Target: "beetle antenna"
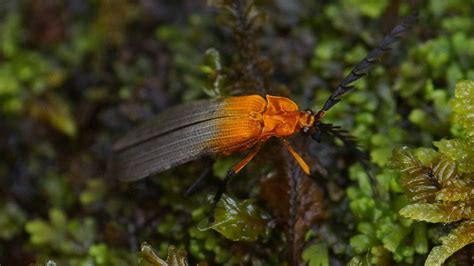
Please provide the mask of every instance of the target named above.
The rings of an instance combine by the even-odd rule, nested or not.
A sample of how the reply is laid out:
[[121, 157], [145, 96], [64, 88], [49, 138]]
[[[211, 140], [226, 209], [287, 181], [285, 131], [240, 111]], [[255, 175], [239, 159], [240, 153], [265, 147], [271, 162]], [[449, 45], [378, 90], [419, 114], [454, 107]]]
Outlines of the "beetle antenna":
[[412, 26], [417, 20], [418, 15], [416, 11], [415, 13], [404, 18], [402, 22], [395, 27], [388, 35], [383, 38], [376, 48], [369, 52], [369, 54], [358, 63], [352, 70], [340, 83], [334, 92], [329, 97], [321, 109], [316, 116], [316, 122], [323, 117], [325, 112], [340, 101], [339, 97], [354, 88], [352, 83], [366, 75], [371, 68], [376, 64], [381, 55], [391, 50], [391, 45], [399, 40]]
[[[370, 171], [369, 160], [369, 155], [364, 151], [360, 147], [357, 142], [356, 138], [347, 131], [338, 126], [335, 126], [331, 124], [319, 123], [318, 128], [320, 133], [321, 131], [341, 140], [346, 147], [355, 155], [355, 157], [366, 173], [369, 178], [374, 195], [377, 195], [376, 185], [376, 181]], [[315, 138], [314, 134], [318, 134], [316, 131], [313, 135], [313, 140]]]

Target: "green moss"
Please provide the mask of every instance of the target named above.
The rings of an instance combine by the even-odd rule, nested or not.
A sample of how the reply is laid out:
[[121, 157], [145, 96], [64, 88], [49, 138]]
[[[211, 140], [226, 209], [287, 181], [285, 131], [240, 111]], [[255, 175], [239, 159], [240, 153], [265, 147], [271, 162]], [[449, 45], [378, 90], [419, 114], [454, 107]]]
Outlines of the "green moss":
[[[474, 188], [471, 174], [474, 170], [472, 159], [474, 153], [472, 149], [472, 125], [469, 121], [472, 112], [470, 111], [473, 107], [472, 101], [474, 93], [474, 82], [468, 81], [462, 81], [456, 86], [455, 97], [452, 102], [454, 114], [453, 122], [461, 124], [465, 130], [464, 135], [460, 135], [458, 139], [444, 140], [433, 143], [439, 149], [438, 153], [423, 151], [418, 153], [420, 160], [407, 148], [395, 151], [393, 161], [395, 166], [402, 174], [400, 181], [405, 189], [412, 203], [400, 210], [400, 214], [411, 219], [433, 223], [451, 223], [461, 221], [461, 224], [448, 235], [441, 238], [442, 244], [432, 249], [426, 261], [426, 265], [440, 265], [457, 250], [474, 241], [472, 237], [474, 230], [472, 224], [473, 215], [472, 210], [472, 192]], [[427, 252], [425, 240], [417, 250]], [[418, 238], [422, 238], [423, 232], [418, 232]]]
[[4, 240], [10, 240], [17, 236], [22, 230], [22, 226], [23, 226], [26, 220], [26, 216], [25, 211], [20, 208], [15, 202], [7, 202], [0, 205], [0, 238]]
[[[111, 145], [116, 138], [137, 123], [172, 105], [201, 98], [261, 92], [289, 96], [303, 108], [318, 110], [342, 78], [383, 36], [393, 23], [413, 10], [407, 3], [396, 5], [389, 1], [257, 1], [247, 9], [254, 20], [246, 37], [235, 30], [235, 19], [228, 11], [206, 7], [202, 1], [84, 1], [72, 4], [60, 1], [26, 1], [19, 4], [15, 0], [0, 6], [0, 165], [1, 198], [0, 203], [0, 257], [9, 259], [5, 264], [20, 265], [36, 262], [63, 265], [136, 265], [139, 242], [148, 241], [159, 250], [158, 255], [165, 259], [171, 244], [187, 251], [190, 261], [205, 261], [211, 264], [252, 264], [273, 265], [287, 259], [286, 220], [277, 216], [259, 197], [259, 176], [273, 175], [280, 164], [278, 146], [268, 143], [252, 164], [233, 181], [229, 192], [240, 198], [253, 198], [254, 202], [235, 202], [233, 217], [225, 207], [220, 217], [230, 226], [219, 229], [233, 240], [244, 238], [257, 241], [249, 243], [228, 240], [215, 230], [199, 231], [196, 224], [206, 219], [209, 207], [205, 195], [214, 192], [215, 186], [241, 154], [231, 158], [218, 158], [202, 192], [185, 199], [181, 195], [203, 169], [203, 163], [189, 163], [144, 181], [124, 185], [104, 175]], [[455, 250], [470, 242], [471, 214], [459, 205], [471, 196], [468, 189], [445, 187], [440, 189], [423, 179], [423, 171], [437, 165], [454, 169], [465, 183], [473, 173], [474, 158], [472, 147], [474, 133], [472, 81], [459, 81], [474, 78], [474, 42], [473, 3], [461, 0], [443, 1], [431, 0], [419, 5], [420, 19], [414, 30], [362, 80], [325, 118], [325, 122], [339, 125], [358, 138], [358, 143], [370, 156], [371, 172], [378, 181], [374, 192], [365, 172], [340, 143], [305, 148], [304, 159], [318, 158], [318, 163], [327, 171], [317, 172], [316, 178], [329, 192], [324, 205], [328, 215], [307, 233], [303, 258], [309, 265], [343, 264], [360, 265], [417, 264], [432, 250], [427, 263], [445, 260]], [[445, 216], [452, 206], [462, 210], [450, 216], [460, 224], [447, 235], [434, 224], [408, 219], [399, 213], [421, 220], [446, 222]], [[405, 166], [417, 170], [419, 187], [406, 188], [409, 178], [400, 178], [399, 173]], [[395, 153], [391, 159], [393, 149], [402, 145], [421, 148]], [[237, 225], [249, 233], [243, 237], [229, 227]], [[273, 214], [269, 230], [267, 216], [262, 220], [261, 209]], [[214, 7], [224, 5], [228, 1], [209, 1]]]

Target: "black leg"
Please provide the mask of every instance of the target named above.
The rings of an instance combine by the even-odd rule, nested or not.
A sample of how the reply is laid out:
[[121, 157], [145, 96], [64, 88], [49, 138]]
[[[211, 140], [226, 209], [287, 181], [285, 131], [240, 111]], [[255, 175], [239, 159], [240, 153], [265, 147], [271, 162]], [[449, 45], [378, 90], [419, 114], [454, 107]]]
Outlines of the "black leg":
[[226, 188], [226, 186], [230, 178], [234, 176], [236, 174], [248, 164], [258, 152], [259, 151], [261, 147], [261, 143], [257, 143], [257, 144], [253, 146], [252, 150], [239, 162], [234, 165], [228, 172], [222, 183], [219, 187], [217, 191], [211, 204], [211, 207], [208, 219], [209, 223], [213, 223], [214, 221], [214, 215], [215, 209], [217, 204], [221, 198]]
[[213, 199], [211, 205], [208, 218], [208, 223], [211, 224], [214, 222], [214, 215], [216, 207], [226, 189], [227, 184], [230, 178], [235, 175], [235, 171], [233, 169], [229, 170], [226, 176], [222, 182], [219, 186]]
[[197, 191], [200, 186], [207, 176], [211, 173], [213, 164], [214, 163], [211, 159], [205, 169], [195, 181], [186, 191], [183, 195], [184, 197], [188, 197], [192, 195], [193, 193]]

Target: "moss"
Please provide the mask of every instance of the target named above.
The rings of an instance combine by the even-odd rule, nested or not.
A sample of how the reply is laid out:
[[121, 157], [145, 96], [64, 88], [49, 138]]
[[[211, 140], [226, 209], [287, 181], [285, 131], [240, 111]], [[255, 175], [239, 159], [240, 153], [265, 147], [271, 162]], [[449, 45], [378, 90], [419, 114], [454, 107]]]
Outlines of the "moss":
[[[181, 195], [204, 169], [204, 161], [186, 164], [147, 180], [131, 184], [123, 184], [104, 174], [113, 141], [128, 129], [169, 106], [201, 98], [253, 93], [267, 93], [289, 96], [303, 108], [318, 110], [342, 78], [382, 37], [395, 22], [412, 11], [408, 3], [393, 1], [248, 1], [247, 15], [254, 18], [247, 28], [235, 23], [239, 18], [226, 8], [232, 1], [191, 1], [25, 1], [0, 5], [0, 200], [0, 255], [6, 265], [27, 265], [32, 263], [66, 265], [135, 265], [138, 261], [139, 244], [147, 240], [161, 258], [167, 257], [170, 244], [186, 251], [190, 263], [205, 261], [211, 264], [275, 264], [285, 260], [289, 251], [287, 240], [289, 219], [275, 214], [286, 206], [270, 205], [261, 194], [281, 196], [281, 184], [265, 189], [256, 181], [278, 175], [283, 164], [277, 143], [268, 143], [253, 163], [232, 182], [232, 198], [251, 198], [253, 203], [236, 201], [236, 206], [252, 208], [258, 213], [271, 213], [270, 222], [247, 215], [233, 220], [243, 229], [255, 222], [250, 242], [230, 241], [214, 230], [200, 231], [196, 226], [206, 218], [209, 207], [205, 197], [213, 192], [235, 158], [218, 158], [201, 192], [184, 199]], [[473, 3], [461, 0], [445, 1], [430, 0], [419, 4], [420, 18], [415, 30], [371, 71], [325, 118], [327, 122], [342, 126], [358, 139], [360, 146], [370, 154], [371, 170], [377, 181], [375, 192], [364, 170], [341, 143], [307, 143], [305, 158], [317, 168], [315, 177], [324, 192], [324, 216], [302, 236], [306, 248], [300, 259], [318, 265], [349, 262], [354, 265], [421, 264], [428, 256], [428, 262], [445, 260], [455, 251], [470, 242], [471, 215], [465, 207], [471, 191], [449, 185], [438, 186], [424, 177], [428, 168], [456, 169], [454, 179], [469, 183], [473, 170], [472, 81], [458, 82], [463, 79], [474, 79], [474, 24], [472, 20]], [[454, 223], [447, 228], [424, 221]], [[393, 149], [405, 145], [419, 148], [407, 150]], [[411, 175], [402, 172], [407, 166], [414, 171]], [[460, 259], [462, 251], [451, 255]], [[230, 230], [232, 239], [239, 235]]]
[[424, 164], [407, 148], [395, 151], [393, 160], [395, 167], [401, 171], [402, 175], [400, 181], [412, 203], [400, 210], [400, 214], [412, 219], [434, 223], [452, 223], [461, 221], [460, 225], [451, 231], [450, 234], [441, 238], [442, 245], [432, 249], [426, 261], [426, 265], [440, 265], [457, 250], [474, 241], [472, 237], [472, 220], [474, 216], [472, 212], [472, 192], [474, 188], [472, 180], [473, 165], [470, 161], [473, 152], [471, 143], [473, 130], [472, 125], [469, 121], [472, 107], [471, 100], [474, 93], [474, 83], [470, 81], [462, 81], [456, 86], [455, 97], [452, 102], [454, 114], [453, 122], [462, 125], [464, 129], [464, 135], [459, 137], [459, 139], [445, 140], [435, 143], [440, 151], [435, 155], [423, 156], [422, 152], [418, 154], [424, 157]]

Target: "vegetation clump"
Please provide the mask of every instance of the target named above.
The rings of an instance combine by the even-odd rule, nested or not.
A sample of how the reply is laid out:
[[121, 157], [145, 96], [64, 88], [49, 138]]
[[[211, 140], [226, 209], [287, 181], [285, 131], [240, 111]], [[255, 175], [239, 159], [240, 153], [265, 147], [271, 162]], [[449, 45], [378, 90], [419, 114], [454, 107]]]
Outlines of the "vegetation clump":
[[423, 149], [413, 151], [405, 147], [395, 150], [392, 160], [393, 166], [401, 172], [400, 184], [406, 191], [406, 195], [411, 203], [400, 210], [400, 214], [405, 217], [420, 221], [425, 221], [431, 223], [455, 224], [454, 228], [447, 235], [440, 238], [441, 244], [432, 249], [424, 265], [442, 265], [446, 259], [454, 253], [470, 243], [474, 243], [474, 165], [472, 161], [474, 154], [474, 121], [473, 117], [474, 91], [474, 81], [463, 81], [457, 84], [452, 105], [454, 114], [453, 123], [462, 128], [456, 139], [442, 140], [434, 143], [438, 151]]
[[[472, 82], [459, 80], [474, 80], [474, 3], [465, 0], [391, 1], [340, 0], [336, 1], [229, 1], [142, 1], [120, 0], [55, 1], [26, 0], [0, 2], [0, 265], [126, 265], [166, 263], [176, 260], [185, 263], [273, 265], [286, 261], [295, 264], [326, 265], [351, 263], [356, 265], [423, 264], [429, 252], [428, 263], [446, 260], [462, 264], [472, 257], [472, 238], [473, 113]], [[199, 223], [206, 220], [209, 207], [207, 199], [237, 157], [217, 158], [189, 163], [140, 182], [122, 183], [105, 174], [112, 143], [131, 128], [170, 106], [203, 98], [255, 93], [288, 96], [304, 108], [318, 110], [340, 81], [359, 60], [365, 56], [400, 19], [419, 9], [419, 23], [409, 35], [397, 46], [326, 115], [326, 121], [347, 130], [369, 154], [371, 170], [377, 182], [375, 188], [352, 152], [330, 136], [322, 136], [321, 144], [296, 137], [291, 140], [316, 172], [310, 178], [299, 172], [278, 143], [270, 142], [264, 146], [258, 157], [233, 180], [224, 205], [219, 206], [219, 224], [199, 227]], [[181, 195], [205, 169], [204, 165], [212, 165], [201, 191], [186, 198]], [[406, 145], [417, 149], [394, 148]]]

